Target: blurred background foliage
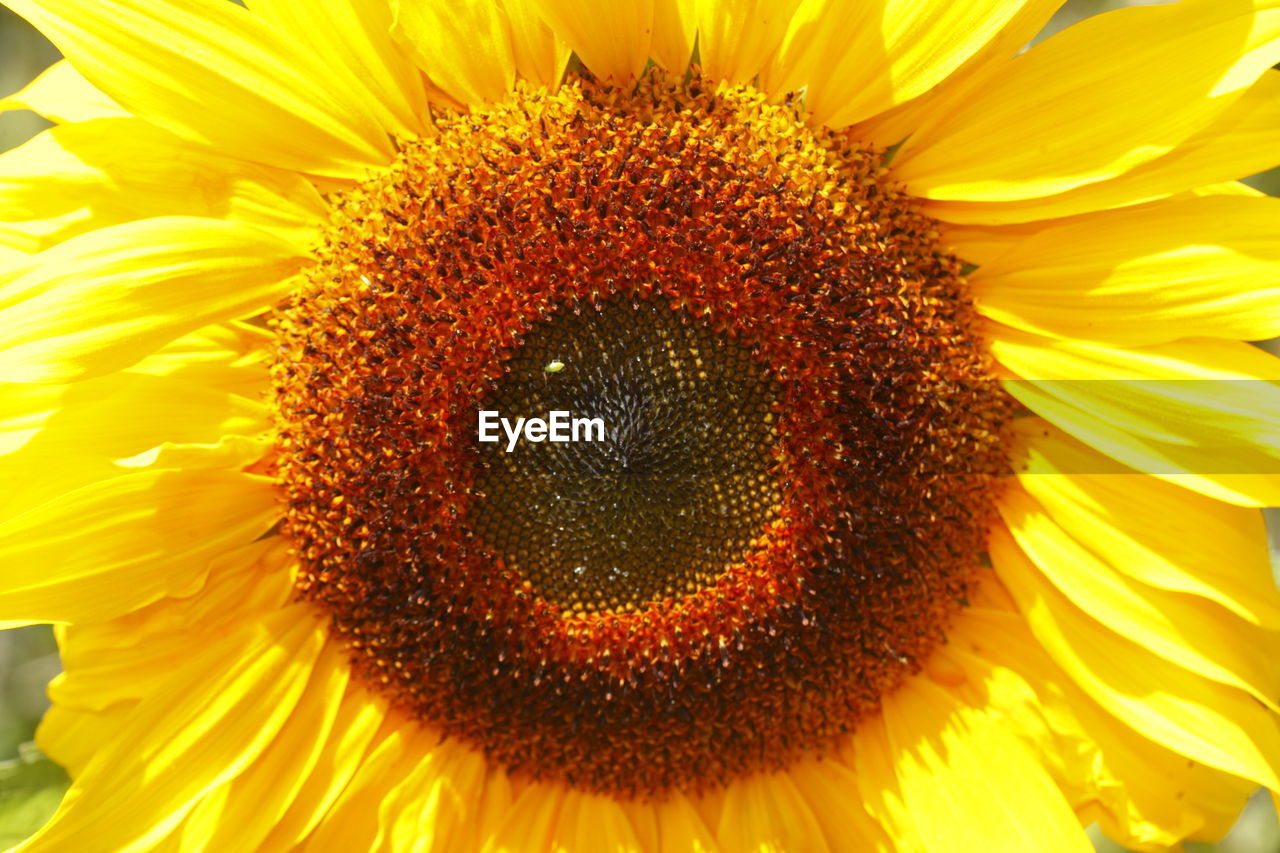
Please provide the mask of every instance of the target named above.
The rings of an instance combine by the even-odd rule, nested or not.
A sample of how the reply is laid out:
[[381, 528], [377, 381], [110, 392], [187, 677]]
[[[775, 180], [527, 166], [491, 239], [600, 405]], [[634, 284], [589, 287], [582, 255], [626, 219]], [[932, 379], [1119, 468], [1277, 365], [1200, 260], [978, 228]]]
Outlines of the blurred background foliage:
[[[37, 724], [48, 705], [44, 687], [60, 670], [52, 629], [40, 626], [0, 632], [0, 847], [5, 848], [25, 838], [51, 815], [68, 783], [65, 772], [39, 754], [32, 741]], [[16, 91], [60, 57], [52, 45], [14, 14], [0, 6], [0, 96]], [[1280, 825], [1270, 798], [1261, 792], [1253, 798], [1230, 835], [1218, 844], [1186, 843], [1185, 853], [1280, 853]], [[1122, 6], [1153, 4], [1170, 0], [1068, 0], [1038, 39], [1044, 38], [1084, 18]], [[0, 114], [0, 151], [11, 149], [50, 125], [30, 112], [16, 111]], [[1249, 178], [1246, 182], [1272, 195], [1280, 195], [1280, 168]], [[1094, 828], [1089, 832], [1100, 853], [1123, 853], [1124, 849], [1102, 837]], [[1280, 351], [1272, 341], [1269, 350]], [[1277, 555], [1273, 537], [1273, 558]]]

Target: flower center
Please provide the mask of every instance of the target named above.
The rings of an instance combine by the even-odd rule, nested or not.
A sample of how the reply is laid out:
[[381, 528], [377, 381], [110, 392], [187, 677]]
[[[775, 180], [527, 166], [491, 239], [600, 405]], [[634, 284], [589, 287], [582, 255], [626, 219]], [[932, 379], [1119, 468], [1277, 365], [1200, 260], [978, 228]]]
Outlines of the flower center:
[[773, 478], [773, 386], [747, 348], [713, 334], [705, 325], [653, 303], [615, 302], [601, 308], [560, 314], [534, 328], [505, 363], [506, 373], [484, 405], [510, 418], [534, 418], [556, 410], [599, 422], [598, 436], [566, 434], [567, 441], [540, 443], [501, 440], [484, 445], [471, 522], [479, 536], [545, 600], [571, 610], [634, 609], [653, 601], [703, 589], [740, 558], [764, 527], [779, 498]]
[[508, 770], [617, 794], [656, 795], [673, 787], [697, 789], [829, 747], [921, 663], [967, 595], [1005, 463], [1009, 403], [990, 379], [958, 261], [938, 249], [935, 229], [892, 184], [881, 154], [842, 134], [807, 128], [789, 105], [772, 105], [749, 86], [711, 90], [650, 75], [632, 92], [578, 79], [555, 92], [520, 90], [506, 103], [437, 118], [437, 135], [406, 143], [391, 169], [339, 197], [318, 264], [276, 319], [280, 345], [273, 373], [285, 531], [298, 544], [300, 593], [329, 612], [361, 678], [444, 735], [465, 739]]

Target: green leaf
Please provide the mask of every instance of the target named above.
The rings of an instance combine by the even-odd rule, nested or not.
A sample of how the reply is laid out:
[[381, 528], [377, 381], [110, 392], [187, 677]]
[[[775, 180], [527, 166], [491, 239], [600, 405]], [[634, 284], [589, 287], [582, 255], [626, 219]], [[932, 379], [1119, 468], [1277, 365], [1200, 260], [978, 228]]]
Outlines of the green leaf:
[[6, 848], [20, 842], [36, 832], [55, 811], [69, 783], [69, 778], [63, 769], [45, 756], [31, 743], [20, 745], [18, 758], [0, 763], [0, 848]]

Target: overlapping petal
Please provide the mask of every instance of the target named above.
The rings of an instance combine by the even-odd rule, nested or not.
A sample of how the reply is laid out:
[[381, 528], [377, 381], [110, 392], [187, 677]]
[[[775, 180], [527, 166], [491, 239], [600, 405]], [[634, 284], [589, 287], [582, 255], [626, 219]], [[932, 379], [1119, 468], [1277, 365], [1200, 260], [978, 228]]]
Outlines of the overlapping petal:
[[314, 766], [297, 792], [292, 802], [275, 823], [262, 843], [263, 849], [299, 849], [329, 814], [329, 810], [342, 796], [372, 750], [386, 734], [387, 709], [382, 701], [362, 689], [351, 689], [346, 694], [334, 720], [330, 736], [321, 743], [322, 750]]
[[[993, 39], [1020, 10], [1026, 0], [880, 0], [870, 3], [859, 0], [804, 0], [797, 8], [762, 82], [769, 92], [782, 92], [805, 88], [805, 102], [815, 122], [838, 128], [861, 121], [924, 94], [942, 81]], [[784, 7], [791, 4], [767, 2], [759, 7]], [[762, 20], [756, 31], [769, 34]]]
[[540, 16], [596, 76], [622, 84], [640, 76], [648, 60], [654, 35], [655, 3], [663, 0], [618, 0], [604, 4], [583, 0], [531, 0]]
[[338, 643], [326, 642], [312, 664], [313, 672], [286, 723], [253, 761], [253, 773], [241, 773], [199, 799], [183, 822], [181, 835], [201, 839], [200, 843], [206, 850], [259, 849], [297, 800], [313, 774], [323, 772], [321, 763], [331, 752], [329, 741], [346, 733], [337, 727], [351, 725], [351, 709], [346, 697], [352, 674], [344, 659], [345, 652]]
[[1246, 506], [1280, 506], [1280, 359], [1242, 342], [1195, 339], [1133, 349], [1037, 336], [992, 323], [987, 330], [992, 350], [999, 362], [1018, 378], [1004, 383], [1007, 391], [1032, 411], [1110, 457], [1132, 467], [1211, 496]]
[[98, 376], [129, 366], [164, 344], [207, 324], [248, 317], [269, 307], [287, 292], [289, 279], [307, 263], [293, 243], [255, 226], [221, 220], [174, 216], [140, 220], [80, 235], [30, 258], [28, 269], [0, 288], [0, 382], [65, 382]]
[[1116, 176], [1167, 153], [1218, 119], [1280, 56], [1280, 5], [1271, 0], [1189, 0], [1180, 3], [1121, 9], [1088, 19], [1028, 50], [974, 96], [964, 109], [909, 136], [895, 159], [896, 170], [914, 194], [934, 200], [1009, 201], [1057, 194]]
[[[650, 51], [652, 59], [670, 72], [678, 73], [685, 69], [690, 61], [698, 34], [696, 0], [654, 0], [654, 30]], [[537, 0], [524, 0], [526, 4]]]
[[513, 802], [507, 781], [493, 774], [482, 756], [460, 744], [451, 743], [426, 752], [401, 781], [388, 791], [382, 807], [387, 817], [382, 830], [384, 841], [396, 850], [446, 851], [452, 849], [482, 849], [485, 841], [483, 827], [491, 827], [500, 821]]
[[0, 562], [4, 567], [0, 589], [0, 610], [8, 621], [39, 622], [75, 622], [111, 619], [170, 595], [179, 595], [201, 582], [212, 560], [225, 551], [248, 544], [275, 524], [275, 496], [265, 479], [228, 470], [161, 470], [141, 471], [96, 482], [0, 523]]
[[67, 60], [58, 60], [21, 90], [0, 100], [0, 112], [16, 109], [30, 110], [49, 120], [60, 124], [104, 118], [120, 118], [129, 115], [126, 111], [90, 83]]
[[358, 0], [255, 0], [247, 5], [295, 46], [295, 50], [323, 58], [323, 62], [340, 77], [352, 96], [376, 116], [379, 126], [394, 134], [421, 134], [425, 129], [427, 99], [422, 79], [407, 55], [400, 51], [391, 37], [392, 13], [388, 2], [362, 2]]
[[318, 229], [328, 215], [325, 203], [312, 184], [293, 172], [234, 159], [189, 142], [138, 118], [93, 119], [50, 129], [17, 148], [0, 155], [0, 243], [33, 254], [79, 234], [140, 219], [176, 215], [231, 219], [269, 230], [292, 242], [302, 255], [318, 241]]
[[299, 47], [262, 18], [237, 5], [216, 0], [186, 0], [182, 3], [156, 0], [104, 0], [90, 4], [68, 0], [9, 0], [9, 5], [39, 28], [92, 84], [134, 114], [185, 137], [239, 157], [304, 172], [341, 177], [362, 177], [372, 167], [388, 163], [393, 153], [388, 133], [395, 130], [378, 121], [386, 112], [372, 105], [363, 87], [355, 83], [349, 69]]
[[890, 851], [894, 849], [893, 841], [882, 826], [870, 817], [862, 806], [857, 785], [857, 775], [840, 757], [830, 756], [820, 760], [800, 761], [788, 769], [788, 780], [796, 789], [807, 805], [833, 853], [859, 853], [863, 851]]
[[287, 543], [278, 537], [267, 537], [227, 550], [208, 560], [205, 572], [186, 588], [115, 618], [57, 626], [63, 671], [49, 686], [49, 697], [58, 707], [103, 712], [115, 706], [135, 703], [164, 692], [172, 675], [206, 648], [209, 636], [231, 633], [243, 625], [269, 616], [289, 604], [293, 590]]
[[1280, 784], [1275, 763], [1280, 759], [1280, 732], [1275, 715], [1244, 692], [1209, 681], [1143, 650], [1138, 644], [1088, 617], [1072, 600], [1049, 584], [1024, 554], [1008, 532], [998, 528], [991, 535], [991, 557], [1002, 582], [1008, 587], [1037, 639], [1057, 665], [1102, 706], [1136, 732], [1195, 761], [1273, 788]]
[[228, 358], [214, 383], [199, 382], [195, 371], [155, 374], [140, 370], [121, 372], [71, 385], [0, 384], [0, 405], [6, 414], [0, 421], [0, 469], [7, 480], [29, 484], [25, 488], [0, 494], [0, 519], [7, 518], [79, 487], [127, 472], [130, 461], [164, 444], [214, 446], [226, 436], [255, 436], [269, 429], [266, 408], [252, 391], [263, 387], [261, 364], [255, 360], [245, 364]]
[[1280, 199], [1206, 196], [1104, 212], [1044, 227], [985, 264], [970, 278], [979, 311], [1007, 325], [1049, 336], [1138, 346], [1195, 337], [1259, 340], [1280, 334]]
[[1277, 697], [1272, 695], [1277, 676], [1275, 661], [1280, 650], [1280, 633], [1258, 630], [1219, 608], [1207, 606], [1198, 597], [1149, 588], [1137, 581], [1126, 578], [1055, 522], [1040, 504], [1020, 489], [1011, 489], [1001, 497], [1000, 512], [1008, 530], [1024, 554], [1059, 591], [1102, 624], [1147, 648], [1151, 653], [1207, 679], [1234, 687], [1253, 696], [1259, 703], [1275, 711]]
[[[201, 797], [229, 781], [258, 759], [281, 732], [314, 678], [321, 683], [334, 676], [331, 671], [320, 671], [316, 665], [327, 635], [309, 608], [295, 604], [216, 642], [175, 674], [168, 691], [138, 704], [118, 738], [89, 761], [54, 819], [18, 849], [24, 852], [100, 848], [117, 850], [144, 849], [158, 842], [199, 803]], [[131, 809], [132, 820], [116, 820], [122, 809]]]
[[1023, 418], [1014, 425], [1024, 460], [1017, 472], [1019, 485], [1068, 533], [1119, 572], [1150, 587], [1197, 596], [1212, 601], [1251, 624], [1271, 630], [1280, 629], [1280, 592], [1273, 581], [1263, 513], [1197, 494], [1160, 479], [1141, 474], [1101, 454], [1039, 418]]
[[941, 655], [963, 672], [968, 682], [983, 691], [979, 699], [997, 706], [1008, 728], [1044, 755], [1064, 791], [1070, 791], [1082, 820], [1098, 820], [1108, 837], [1137, 849], [1171, 847], [1186, 838], [1220, 838], [1235, 820], [1254, 784], [1191, 760], [1154, 743], [1109, 714], [1051, 660], [998, 584], [988, 583], [982, 586], [982, 601], [966, 611]]
[[1063, 0], [1026, 0], [999, 32], [953, 73], [923, 95], [855, 124], [852, 132], [856, 138], [887, 148], [897, 145], [920, 129], [942, 121], [965, 108], [972, 98], [1006, 70], [1008, 62], [1024, 48], [1040, 33], [1063, 4]]
[[[927, 678], [916, 678], [885, 699], [885, 727], [904, 801], [916, 824], [925, 850], [939, 852], [980, 848], [996, 837], [1016, 848], [1032, 849], [1053, 838], [1054, 849], [1087, 851], [1091, 848], [1075, 815], [1054, 782], [1026, 745], [1009, 733], [986, 710], [969, 706]], [[968, 818], [979, 811], [985, 816], [980, 823]]]
[[801, 27], [793, 18], [819, 14], [817, 10], [806, 7], [800, 0], [750, 0], [740, 4], [720, 2], [716, 0], [697, 0], [691, 4], [695, 8], [700, 59], [704, 73], [711, 79], [739, 83], [749, 82], [756, 78], [782, 43], [788, 27]]
[[[560, 82], [570, 58], [570, 50], [562, 40], [557, 39], [551, 30], [538, 15], [535, 0], [500, 0], [510, 25], [511, 39], [516, 71], [520, 76], [534, 84], [554, 89]], [[658, 6], [673, 5], [674, 0], [668, 0]], [[666, 43], [670, 43], [675, 33], [666, 38]], [[688, 53], [684, 53], [684, 61], [688, 60]], [[675, 47], [677, 54], [681, 48]]]
[[1267, 71], [1215, 121], [1187, 138], [1171, 151], [1110, 179], [1084, 185], [1058, 194], [1007, 202], [928, 201], [924, 208], [932, 216], [947, 222], [1001, 224], [1066, 217], [1149, 201], [1193, 188], [1247, 176], [1275, 167], [1280, 159], [1280, 71]]
[[733, 850], [787, 850], [805, 847], [819, 853], [831, 853], [832, 848], [814, 812], [785, 773], [774, 776], [758, 774], [732, 782], [725, 793], [717, 838], [722, 847]]
[[489, 0], [463, 0], [459, 3], [440, 0], [398, 0], [393, 4], [394, 18], [391, 32], [420, 68], [451, 97], [465, 105], [501, 100], [513, 87], [516, 74], [516, 59], [508, 20], [501, 5]]

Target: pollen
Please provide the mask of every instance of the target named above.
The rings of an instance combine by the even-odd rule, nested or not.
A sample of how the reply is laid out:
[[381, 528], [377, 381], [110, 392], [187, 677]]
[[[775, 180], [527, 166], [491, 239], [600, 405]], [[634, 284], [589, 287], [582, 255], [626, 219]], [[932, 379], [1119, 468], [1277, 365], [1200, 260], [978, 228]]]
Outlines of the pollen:
[[[644, 798], [707, 787], [829, 749], [933, 650], [971, 591], [1008, 454], [1011, 405], [993, 380], [959, 262], [939, 248], [936, 228], [895, 185], [884, 152], [806, 124], [792, 103], [770, 103], [750, 86], [712, 88], [653, 75], [626, 91], [576, 77], [554, 92], [523, 88], [504, 104], [438, 116], [433, 136], [403, 141], [396, 165], [339, 196], [313, 273], [276, 315], [277, 357], [272, 371], [284, 529], [298, 549], [298, 594], [327, 610], [360, 678], [439, 734], [467, 742], [514, 776], [557, 779], [583, 789]], [[477, 440], [477, 414], [488, 409], [514, 419], [560, 410], [605, 423], [603, 441], [521, 442], [511, 450]]]

